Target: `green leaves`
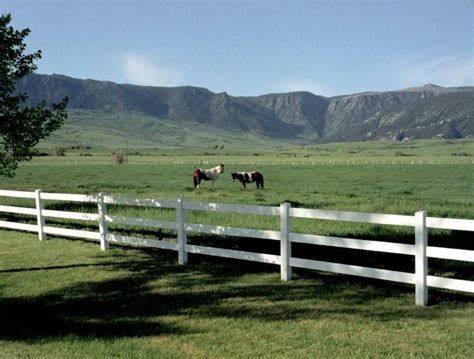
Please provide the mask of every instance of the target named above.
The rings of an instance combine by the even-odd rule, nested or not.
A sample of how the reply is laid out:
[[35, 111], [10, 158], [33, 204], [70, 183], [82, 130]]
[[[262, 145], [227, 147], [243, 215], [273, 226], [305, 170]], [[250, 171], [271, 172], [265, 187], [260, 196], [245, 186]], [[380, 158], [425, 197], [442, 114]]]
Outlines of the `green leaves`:
[[33, 107], [23, 106], [28, 97], [26, 93], [14, 94], [17, 81], [23, 77], [34, 72], [37, 68], [35, 60], [42, 58], [40, 49], [32, 54], [24, 54], [26, 47], [24, 40], [29, 33], [30, 29], [16, 30], [9, 26], [11, 14], [0, 16], [0, 175], [13, 177], [20, 161], [30, 160], [34, 152], [33, 148], [40, 140], [45, 138], [52, 132], [60, 128], [67, 116], [65, 109], [68, 101], [67, 96], [59, 104], [53, 104], [51, 109], [47, 107], [45, 102]]

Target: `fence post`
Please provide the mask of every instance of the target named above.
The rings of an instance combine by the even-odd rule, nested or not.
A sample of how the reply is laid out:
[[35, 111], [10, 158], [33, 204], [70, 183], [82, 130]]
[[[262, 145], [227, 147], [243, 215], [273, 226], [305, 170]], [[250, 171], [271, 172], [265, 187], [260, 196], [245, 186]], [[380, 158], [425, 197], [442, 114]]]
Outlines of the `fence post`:
[[99, 193], [98, 196], [98, 207], [99, 221], [100, 243], [101, 250], [104, 251], [108, 250], [110, 245], [107, 239], [108, 229], [108, 227], [105, 216], [107, 214], [107, 210], [106, 205], [104, 199], [104, 193]]
[[426, 222], [427, 212], [422, 210], [415, 213], [415, 289], [416, 305], [426, 306], [428, 302], [427, 271], [428, 271], [426, 250], [427, 244], [427, 231]]
[[292, 276], [292, 269], [290, 265], [291, 253], [290, 230], [290, 203], [285, 202], [280, 205], [280, 241], [281, 275], [281, 280], [286, 281], [291, 280]]
[[38, 236], [40, 241], [44, 240], [46, 239], [46, 235], [44, 232], [45, 220], [42, 212], [44, 208], [44, 205], [42, 200], [41, 197], [42, 190], [38, 188], [35, 192], [35, 197], [37, 214]]
[[178, 258], [178, 262], [183, 265], [188, 263], [188, 254], [186, 250], [187, 238], [187, 234], [185, 228], [185, 223], [186, 219], [184, 205], [184, 200], [182, 196], [177, 199], [177, 230]]

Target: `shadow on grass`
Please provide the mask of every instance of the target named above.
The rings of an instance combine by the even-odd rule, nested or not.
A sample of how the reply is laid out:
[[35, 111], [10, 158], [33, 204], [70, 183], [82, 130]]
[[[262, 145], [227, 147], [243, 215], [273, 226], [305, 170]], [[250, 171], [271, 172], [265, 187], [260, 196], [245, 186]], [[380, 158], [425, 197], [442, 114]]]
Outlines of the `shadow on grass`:
[[116, 263], [114, 262], [103, 262], [101, 263], [87, 263], [62, 265], [53, 266], [35, 267], [17, 268], [13, 268], [4, 270], [0, 270], [0, 274], [3, 273], [16, 273], [34, 271], [40, 271], [59, 270], [75, 268], [93, 267], [104, 266], [109, 266]]
[[[434, 291], [429, 300], [439, 304], [428, 309], [414, 306], [414, 288], [410, 286], [302, 270], [296, 272], [294, 282], [279, 282], [278, 267], [266, 265], [198, 256], [190, 256], [190, 264], [183, 266], [176, 264], [176, 254], [149, 250], [142, 256], [127, 261], [98, 263], [98, 271], [117, 271], [121, 274], [114, 278], [99, 281], [82, 277], [68, 287], [36, 296], [0, 297], [0, 339], [30, 341], [57, 338], [72, 335], [84, 338], [91, 337], [109, 338], [154, 336], [166, 334], [189, 334], [203, 329], [192, 328], [185, 322], [187, 317], [198, 318], [202, 320], [221, 318], [239, 318], [250, 321], [271, 321], [316, 320], [324, 318], [351, 319], [366, 321], [398, 322], [407, 319], [437, 320], [445, 318], [462, 317], [462, 312], [456, 311], [472, 302], [473, 296]], [[70, 266], [81, 270], [91, 264], [75, 264]], [[163, 316], [177, 318], [171, 324]], [[43, 270], [60, 269], [60, 266]], [[61, 275], [59, 271], [54, 271], [54, 275]]]

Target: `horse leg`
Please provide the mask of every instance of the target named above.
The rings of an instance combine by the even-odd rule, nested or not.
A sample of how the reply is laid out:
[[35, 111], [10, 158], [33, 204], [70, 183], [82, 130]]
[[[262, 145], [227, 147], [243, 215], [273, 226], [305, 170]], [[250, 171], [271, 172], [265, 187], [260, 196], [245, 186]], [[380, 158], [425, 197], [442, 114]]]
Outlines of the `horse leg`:
[[194, 185], [195, 189], [199, 189], [199, 187], [201, 180], [199, 176], [198, 175], [194, 175], [193, 178]]

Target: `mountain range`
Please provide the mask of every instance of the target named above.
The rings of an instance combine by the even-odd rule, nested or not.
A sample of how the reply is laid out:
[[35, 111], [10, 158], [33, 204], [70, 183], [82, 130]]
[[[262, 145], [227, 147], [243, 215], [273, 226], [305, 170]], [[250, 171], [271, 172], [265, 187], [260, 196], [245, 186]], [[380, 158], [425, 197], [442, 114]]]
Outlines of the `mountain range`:
[[434, 138], [463, 138], [474, 137], [474, 87], [442, 87], [431, 84], [402, 90], [379, 92], [368, 92], [332, 97], [326, 97], [303, 91], [298, 92], [267, 94], [259, 96], [232, 96], [226, 93], [215, 93], [200, 87], [162, 87], [140, 86], [102, 81], [77, 79], [62, 75], [42, 75], [34, 74], [21, 79], [17, 85], [17, 92], [27, 92], [29, 106], [44, 100], [48, 103], [57, 102], [65, 96], [69, 97], [69, 118], [64, 131], [73, 129], [92, 132], [101, 131], [119, 136], [148, 139], [152, 143], [174, 137], [176, 145], [186, 143], [185, 138], [202, 131], [237, 136], [249, 135], [287, 142], [310, 143], [391, 139]]

